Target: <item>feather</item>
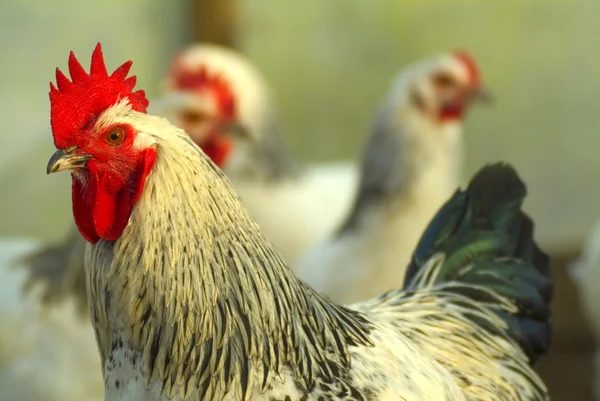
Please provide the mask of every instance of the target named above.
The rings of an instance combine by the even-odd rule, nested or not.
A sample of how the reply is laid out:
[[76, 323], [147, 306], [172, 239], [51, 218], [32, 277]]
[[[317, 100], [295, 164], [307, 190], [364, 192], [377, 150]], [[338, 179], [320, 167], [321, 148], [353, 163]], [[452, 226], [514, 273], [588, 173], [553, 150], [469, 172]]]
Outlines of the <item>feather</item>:
[[[510, 311], [499, 308], [497, 312], [507, 325], [507, 333], [520, 344], [532, 363], [547, 352], [551, 339], [550, 312], [549, 304], [552, 297], [552, 285], [548, 256], [539, 249], [533, 238], [533, 221], [520, 210], [527, 190], [512, 167], [504, 164], [495, 164], [483, 168], [473, 179], [467, 190], [458, 192], [443, 206], [424, 233], [407, 272], [405, 289], [409, 291], [428, 285], [451, 282], [456, 284], [448, 289], [476, 301], [493, 306], [499, 296], [515, 305], [515, 309]], [[445, 255], [443, 263], [436, 269], [434, 276], [426, 278], [422, 272], [431, 256], [439, 253]]]

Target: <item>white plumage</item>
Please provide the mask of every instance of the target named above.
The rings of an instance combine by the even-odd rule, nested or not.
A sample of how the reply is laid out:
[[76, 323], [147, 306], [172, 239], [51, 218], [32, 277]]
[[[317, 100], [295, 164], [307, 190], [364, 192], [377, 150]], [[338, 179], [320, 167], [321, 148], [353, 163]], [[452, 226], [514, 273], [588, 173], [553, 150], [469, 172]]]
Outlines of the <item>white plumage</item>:
[[273, 182], [233, 181], [236, 190], [264, 232], [272, 241], [285, 260], [290, 260], [290, 266], [301, 257], [310, 246], [325, 238], [343, 219], [350, 207], [351, 193], [356, 189], [357, 165], [349, 163], [322, 163], [308, 166], [300, 177], [280, 180]]
[[[125, 98], [99, 115], [98, 126], [131, 126], [135, 136], [133, 146], [141, 155], [156, 151], [157, 159], [144, 182], [143, 191], [117, 241], [99, 238], [86, 254], [91, 312], [104, 368], [108, 401], [279, 400], [448, 400], [548, 400], [546, 387], [529, 365], [548, 349], [550, 288], [548, 259], [534, 244], [532, 223], [519, 209], [525, 195], [525, 188], [512, 169], [498, 164], [482, 171], [472, 182], [472, 189], [456, 195], [426, 236], [405, 291], [397, 291], [346, 309], [315, 293], [291, 273], [240, 202], [228, 181], [185, 134], [162, 119], [132, 111]], [[70, 154], [60, 150], [50, 161], [49, 172], [69, 167], [69, 158], [97, 150], [94, 142]], [[515, 275], [522, 279], [521, 292], [506, 283]], [[102, 130], [91, 141], [103, 140]], [[515, 297], [528, 306], [523, 309]]]
[[22, 260], [46, 247], [36, 241], [15, 239], [3, 239], [0, 243], [0, 401], [104, 401], [104, 383], [102, 379], [99, 355], [93, 331], [87, 313], [82, 313], [82, 307], [75, 297], [68, 296], [64, 299], [51, 304], [41, 301], [45, 283], [37, 281], [29, 291], [24, 291], [24, 287], [31, 279], [32, 272], [24, 266]]

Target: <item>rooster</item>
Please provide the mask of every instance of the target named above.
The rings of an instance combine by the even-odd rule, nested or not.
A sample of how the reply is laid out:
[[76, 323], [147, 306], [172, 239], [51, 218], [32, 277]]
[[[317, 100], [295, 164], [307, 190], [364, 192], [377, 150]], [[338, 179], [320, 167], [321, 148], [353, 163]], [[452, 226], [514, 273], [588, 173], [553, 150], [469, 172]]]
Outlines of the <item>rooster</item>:
[[71, 52], [69, 59], [70, 80], [59, 69], [50, 90], [51, 124], [56, 151], [47, 164], [47, 173], [71, 170], [74, 219], [83, 237], [90, 243], [85, 256], [91, 320], [96, 332], [108, 401], [167, 400], [319, 400], [323, 399], [406, 400], [548, 400], [546, 387], [531, 366], [548, 350], [550, 338], [550, 304], [552, 291], [548, 257], [534, 243], [532, 221], [520, 210], [527, 189], [510, 165], [498, 164], [482, 168], [465, 191], [457, 191], [430, 223], [412, 258], [404, 288], [357, 305], [339, 306], [314, 291], [295, 276], [262, 233], [225, 176], [184, 131], [164, 119], [146, 114], [148, 102], [142, 90], [134, 90], [135, 76], [127, 77], [132, 62], [124, 64], [108, 75], [100, 44], [96, 45], [88, 74]]
[[462, 122], [470, 102], [474, 100], [489, 100], [489, 95], [482, 85], [478, 69], [473, 59], [466, 52], [456, 52], [435, 57], [402, 70], [394, 80], [391, 91], [381, 106], [364, 153], [359, 189], [351, 211], [339, 230], [307, 252], [295, 269], [299, 276], [315, 289], [326, 294], [336, 301], [346, 303], [365, 299], [401, 286], [406, 272], [399, 266], [406, 266], [422, 232], [437, 210], [460, 184], [460, 169], [462, 162]]
[[151, 107], [152, 113], [165, 116], [184, 129], [203, 150], [226, 174], [265, 234], [271, 239], [285, 260], [294, 265], [307, 249], [330, 234], [351, 206], [352, 194], [358, 182], [357, 167], [352, 163], [327, 163], [300, 165], [283, 141], [281, 126], [276, 116], [272, 99], [264, 79], [252, 64], [239, 53], [221, 46], [203, 43], [189, 46], [175, 57], [164, 84], [165, 95], [153, 101]]
[[[103, 399], [103, 383], [101, 375], [96, 369], [100, 362], [92, 328], [89, 322], [85, 283], [84, 258], [85, 242], [74, 224], [67, 236], [58, 243], [49, 245], [27, 240], [0, 241], [1, 256], [0, 261], [1, 303], [0, 312], [0, 379], [0, 400], [73, 401], [86, 400], [91, 401]], [[299, 177], [292, 159], [280, 138], [272, 128], [276, 127], [265, 85], [260, 77], [247, 62], [235, 53], [216, 46], [202, 45], [193, 47], [209, 70], [231, 72], [229, 76], [235, 84], [237, 104], [235, 117], [213, 126], [223, 136], [251, 132], [272, 132], [269, 141], [258, 141], [273, 162], [260, 164], [256, 167], [272, 167], [268, 180], [274, 203], [291, 202], [293, 195], [308, 201], [298, 203], [301, 207], [312, 209], [311, 202], [321, 202], [325, 208], [325, 199], [315, 195], [325, 190], [337, 189], [336, 179], [340, 176], [342, 186], [351, 181], [343, 166], [331, 167], [332, 173], [338, 168], [342, 175], [307, 173], [285, 185], [284, 176]], [[166, 85], [166, 95], [153, 102], [156, 109], [170, 111], [178, 102], [190, 100], [188, 95], [178, 87]], [[185, 112], [174, 117], [192, 134], [193, 139], [200, 142], [216, 163], [221, 163], [220, 152], [211, 152], [211, 141], [205, 141], [199, 128], [189, 122], [194, 118], [182, 119]], [[219, 75], [193, 75], [190, 70], [190, 76], [208, 80], [208, 88], [226, 96], [231, 89]], [[259, 181], [249, 180], [246, 187], [243, 180], [239, 184], [248, 190], [247, 195], [266, 190], [262, 185], [252, 186]], [[180, 84], [189, 84], [176, 62], [170, 79], [178, 78]], [[299, 239], [312, 230], [318, 222], [316, 218], [305, 230], [289, 230], [288, 235], [297, 234]], [[286, 228], [280, 215], [279, 220], [265, 220], [266, 228]], [[305, 192], [289, 191], [297, 184], [304, 185]], [[334, 203], [343, 197], [330, 193]], [[244, 174], [234, 169], [230, 174], [239, 177]], [[282, 206], [273, 210], [282, 214], [286, 211]], [[271, 144], [275, 153], [269, 153]], [[258, 210], [259, 216], [268, 216]], [[282, 239], [281, 244], [289, 243]]]

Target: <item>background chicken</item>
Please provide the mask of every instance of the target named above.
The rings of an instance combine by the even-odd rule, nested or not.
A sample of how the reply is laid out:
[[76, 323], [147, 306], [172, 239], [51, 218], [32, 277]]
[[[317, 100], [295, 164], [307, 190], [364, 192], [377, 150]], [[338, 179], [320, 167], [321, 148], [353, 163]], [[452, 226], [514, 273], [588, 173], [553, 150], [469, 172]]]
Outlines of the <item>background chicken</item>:
[[296, 270], [299, 276], [317, 290], [325, 293], [336, 301], [346, 303], [362, 300], [401, 286], [404, 279], [406, 266], [422, 232], [434, 214], [460, 184], [460, 171], [462, 163], [462, 124], [470, 102], [485, 94], [481, 85], [479, 71], [472, 58], [463, 51], [438, 56], [403, 69], [395, 79], [391, 91], [379, 109], [363, 158], [360, 186], [353, 207], [345, 221], [333, 235], [309, 251], [300, 262]]
[[[36, 241], [3, 239], [0, 243], [0, 401], [102, 401], [104, 397], [104, 384], [99, 369], [100, 360], [93, 330], [89, 322], [88, 304], [86, 298], [85, 279], [83, 268], [83, 241], [77, 230], [70, 233], [70, 240], [56, 247], [46, 247]], [[33, 265], [41, 269], [34, 275], [29, 267]]]
[[529, 365], [548, 350], [551, 289], [548, 259], [533, 242], [533, 223], [521, 210], [526, 188], [511, 167], [500, 164], [484, 168], [474, 177], [468, 189], [454, 195], [431, 223], [418, 246], [408, 272], [406, 289], [348, 308], [331, 303], [295, 277], [254, 222], [226, 178], [184, 132], [163, 119], [144, 114], [148, 103], [142, 91], [134, 91], [135, 77], [126, 78], [130, 61], [108, 76], [99, 44], [93, 54], [89, 76], [71, 53], [69, 67], [72, 82], [57, 70], [57, 85], [51, 85], [51, 122], [56, 151], [48, 163], [48, 173], [72, 170], [73, 216], [83, 237], [93, 244], [86, 256], [91, 312], [104, 369], [107, 400], [228, 399], [343, 399], [347, 397], [368, 399], [443, 400], [548, 400], [545, 386]]
[[195, 44], [182, 51], [174, 60], [164, 88], [170, 94], [152, 103], [151, 109], [154, 114], [164, 115], [184, 129], [205, 152], [227, 175], [255, 219], [287, 262], [293, 265], [307, 249], [330, 233], [348, 211], [357, 181], [357, 169], [353, 163], [329, 163], [300, 166], [284, 143], [272, 100], [264, 80], [250, 62], [240, 54], [224, 47], [208, 44]]

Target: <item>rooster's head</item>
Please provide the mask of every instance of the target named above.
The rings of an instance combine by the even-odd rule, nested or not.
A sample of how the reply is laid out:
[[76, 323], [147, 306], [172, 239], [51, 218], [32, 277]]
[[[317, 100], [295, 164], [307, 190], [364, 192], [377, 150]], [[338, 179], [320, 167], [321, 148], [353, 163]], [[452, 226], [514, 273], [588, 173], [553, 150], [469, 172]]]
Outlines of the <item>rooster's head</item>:
[[71, 81], [57, 68], [56, 73], [56, 85], [50, 83], [51, 123], [54, 142], [57, 150], [48, 162], [47, 172], [52, 173], [64, 170], [72, 170], [72, 182], [73, 210], [75, 221], [83, 237], [93, 244], [100, 239], [113, 240], [119, 238], [126, 225], [133, 205], [141, 194], [145, 180], [156, 160], [156, 149], [143, 131], [145, 126], [134, 126], [133, 121], [136, 116], [144, 116], [148, 105], [144, 91], [134, 91], [136, 76], [127, 77], [132, 62], [128, 61], [109, 74], [105, 66], [100, 43], [93, 51], [89, 75], [71, 52], [68, 64]]

